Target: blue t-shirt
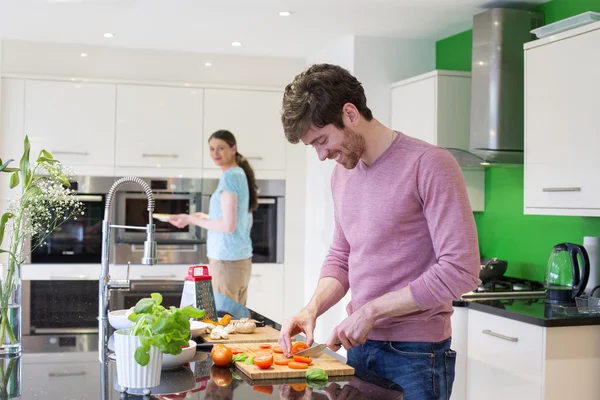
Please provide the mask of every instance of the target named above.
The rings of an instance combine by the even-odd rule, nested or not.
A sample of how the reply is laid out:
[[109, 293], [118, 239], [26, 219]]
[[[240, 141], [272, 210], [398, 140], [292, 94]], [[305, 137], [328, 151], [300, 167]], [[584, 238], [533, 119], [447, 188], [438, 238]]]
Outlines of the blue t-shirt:
[[249, 200], [250, 200], [248, 183], [244, 170], [239, 167], [234, 167], [224, 172], [220, 180], [217, 189], [210, 198], [209, 213], [210, 220], [215, 220], [222, 219], [223, 215], [221, 201], [221, 192], [226, 191], [231, 192], [237, 196], [237, 219], [235, 231], [231, 234], [209, 230], [207, 236], [207, 256], [212, 259], [219, 260], [227, 260], [231, 261], [249, 258], [252, 256], [252, 245], [250, 234], [252, 215], [249, 211]]

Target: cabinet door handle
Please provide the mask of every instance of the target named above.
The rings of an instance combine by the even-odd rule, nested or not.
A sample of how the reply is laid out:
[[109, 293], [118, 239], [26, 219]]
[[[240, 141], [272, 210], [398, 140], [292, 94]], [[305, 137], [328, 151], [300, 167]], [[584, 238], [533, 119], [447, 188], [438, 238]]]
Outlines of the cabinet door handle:
[[545, 192], [580, 192], [582, 188], [578, 187], [566, 187], [564, 188], [543, 188], [542, 191]]
[[143, 279], [160, 279], [175, 278], [175, 275], [173, 274], [168, 274], [164, 275], [141, 275], [140, 277]]
[[491, 330], [487, 329], [483, 329], [482, 332], [482, 333], [499, 338], [505, 340], [513, 342], [518, 342], [518, 338], [516, 337], [507, 336], [505, 335], [494, 332]]
[[73, 372], [57, 373], [49, 372], [48, 375], [50, 377], [61, 377], [80, 376], [85, 376], [87, 372], [83, 371], [79, 371], [81, 372]]
[[67, 151], [56, 150], [51, 153], [58, 155], [74, 155], [85, 156], [89, 156], [90, 153], [89, 152], [85, 152]]
[[248, 158], [246, 159], [255, 160], [263, 160], [263, 157], [257, 156], [249, 156], [245, 158]]
[[87, 280], [87, 276], [85, 275], [66, 275], [62, 276], [49, 276], [50, 280]]
[[180, 157], [176, 154], [144, 154], [146, 153], [142, 154], [142, 157], [147, 158], [176, 158]]

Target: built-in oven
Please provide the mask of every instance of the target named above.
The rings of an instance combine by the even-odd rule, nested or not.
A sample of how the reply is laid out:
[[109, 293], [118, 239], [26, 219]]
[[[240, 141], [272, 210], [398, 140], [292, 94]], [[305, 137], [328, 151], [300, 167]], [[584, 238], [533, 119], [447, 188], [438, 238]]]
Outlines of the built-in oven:
[[109, 306], [111, 310], [117, 310], [128, 309], [135, 306], [140, 299], [151, 297], [151, 293], [161, 293], [163, 300], [161, 305], [167, 308], [172, 306], [176, 307], [180, 307], [180, 305], [184, 282], [180, 281], [152, 280], [131, 280], [130, 290], [126, 291], [111, 291], [110, 294]]
[[[102, 221], [104, 217], [105, 196], [116, 179], [112, 177], [79, 177], [71, 183], [71, 188], [75, 191], [77, 199], [83, 204], [83, 214], [74, 219], [69, 219], [48, 235], [43, 244], [32, 250], [29, 262], [33, 264], [40, 264], [75, 263], [80, 264], [101, 262], [101, 247]], [[27, 245], [29, 249], [32, 242], [28, 241]]]
[[[154, 219], [158, 262], [169, 264], [188, 264], [192, 265], [206, 262], [205, 253], [205, 240], [202, 236], [200, 228], [194, 225], [189, 225], [183, 228], [178, 228], [167, 222]], [[202, 181], [193, 179], [171, 178], [143, 178], [152, 190], [155, 202], [154, 209], [154, 214], [192, 214], [200, 210]], [[126, 184], [117, 192], [115, 200], [117, 225], [144, 226], [148, 223], [147, 196], [140, 190], [138, 185]], [[143, 255], [143, 246], [146, 236], [145, 231], [130, 229], [117, 229], [115, 233], [115, 263], [120, 264], [129, 262], [140, 263]]]
[[[253, 249], [252, 263], [284, 263], [284, 233], [285, 211], [285, 180], [257, 180], [258, 192], [258, 209], [253, 212], [253, 220], [251, 230], [251, 237]], [[215, 192], [219, 181], [216, 179], [205, 179], [203, 183], [202, 194], [202, 212], [209, 213], [210, 196]], [[206, 231], [202, 231], [202, 237], [206, 238]]]

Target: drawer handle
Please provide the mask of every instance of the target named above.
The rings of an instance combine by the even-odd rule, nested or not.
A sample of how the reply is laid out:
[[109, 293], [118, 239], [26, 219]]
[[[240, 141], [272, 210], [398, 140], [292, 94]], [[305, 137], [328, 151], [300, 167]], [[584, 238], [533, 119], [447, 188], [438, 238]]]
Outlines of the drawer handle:
[[255, 277], [258, 278], [264, 276], [261, 274], [252, 274], [251, 277]]
[[51, 153], [54, 153], [56, 155], [74, 155], [85, 156], [89, 156], [90, 154], [89, 152], [85, 152], [67, 151], [56, 150]]
[[580, 192], [582, 188], [578, 187], [566, 187], [564, 188], [543, 188], [542, 191], [545, 192]]
[[85, 275], [72, 275], [68, 276], [67, 275], [63, 276], [49, 276], [50, 280], [87, 280], [87, 276]]
[[487, 329], [483, 329], [482, 332], [482, 333], [499, 338], [505, 340], [513, 342], [518, 342], [518, 338], [516, 337], [507, 336], [505, 335], [494, 332], [491, 330]]
[[156, 279], [175, 278], [175, 275], [173, 274], [170, 274], [166, 275], [141, 275], [141, 278], [145, 279], [149, 279], [151, 278]]
[[245, 158], [248, 158], [246, 159], [255, 160], [263, 160], [263, 157], [257, 156], [249, 156]]
[[81, 372], [73, 372], [57, 373], [49, 372], [48, 375], [50, 377], [61, 377], [80, 376], [85, 376], [87, 372], [83, 371], [79, 371]]
[[142, 157], [147, 158], [178, 158], [178, 155], [176, 154], [142, 154]]

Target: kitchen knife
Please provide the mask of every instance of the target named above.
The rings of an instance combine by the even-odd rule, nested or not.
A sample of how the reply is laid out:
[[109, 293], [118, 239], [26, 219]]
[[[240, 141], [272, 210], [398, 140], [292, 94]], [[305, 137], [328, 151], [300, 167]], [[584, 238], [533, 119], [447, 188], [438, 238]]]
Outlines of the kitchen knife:
[[[327, 348], [327, 344], [321, 344], [312, 347], [308, 349], [298, 352], [290, 356], [293, 357], [293, 356], [312, 357], [318, 356], [325, 350], [323, 349]], [[341, 342], [337, 341], [336, 344], [337, 346], [341, 346]]]

